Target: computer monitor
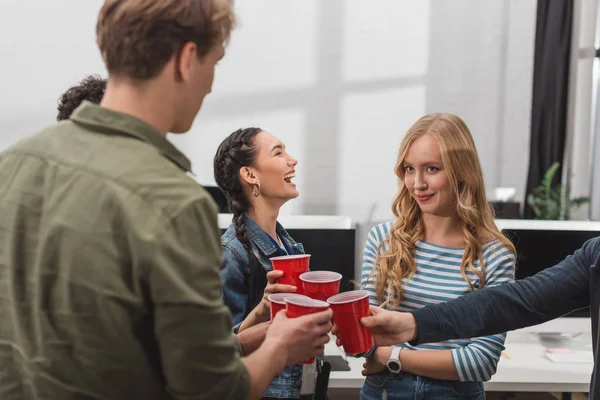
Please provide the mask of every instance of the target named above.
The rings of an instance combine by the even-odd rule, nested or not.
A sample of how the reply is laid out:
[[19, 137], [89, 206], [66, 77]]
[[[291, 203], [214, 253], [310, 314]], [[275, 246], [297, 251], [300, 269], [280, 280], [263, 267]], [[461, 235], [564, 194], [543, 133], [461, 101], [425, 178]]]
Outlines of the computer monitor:
[[216, 186], [203, 186], [209, 193], [215, 202], [216, 202], [219, 209], [219, 213], [225, 213], [229, 212], [227, 199], [221, 189]]
[[[516, 280], [524, 279], [559, 263], [578, 249], [588, 240], [600, 235], [600, 222], [586, 221], [551, 221], [529, 220], [499, 220], [495, 221], [501, 230], [513, 243], [517, 249]], [[563, 317], [584, 319], [583, 323], [589, 325], [589, 307], [569, 313]], [[569, 320], [569, 323], [577, 324], [576, 320]]]

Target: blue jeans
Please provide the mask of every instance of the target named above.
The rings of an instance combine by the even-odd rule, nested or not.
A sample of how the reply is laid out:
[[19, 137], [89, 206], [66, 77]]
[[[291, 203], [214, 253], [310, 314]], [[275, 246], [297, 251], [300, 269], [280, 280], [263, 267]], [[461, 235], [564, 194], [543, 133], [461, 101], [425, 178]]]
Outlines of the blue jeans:
[[429, 378], [422, 377], [407, 373], [393, 374], [385, 371], [378, 374], [370, 375], [366, 377], [365, 383], [361, 389], [360, 400], [385, 400], [408, 399], [415, 400], [428, 399], [435, 400], [462, 399], [485, 400], [485, 395], [482, 382], [467, 382], [438, 380]]

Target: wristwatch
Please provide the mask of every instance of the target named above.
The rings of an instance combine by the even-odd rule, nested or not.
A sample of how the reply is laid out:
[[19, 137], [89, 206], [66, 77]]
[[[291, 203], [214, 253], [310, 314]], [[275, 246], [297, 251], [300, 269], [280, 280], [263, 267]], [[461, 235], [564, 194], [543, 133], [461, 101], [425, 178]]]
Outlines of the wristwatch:
[[386, 364], [389, 371], [393, 373], [398, 374], [402, 369], [402, 364], [399, 359], [400, 353], [403, 348], [404, 347], [393, 347], [391, 355], [389, 359]]

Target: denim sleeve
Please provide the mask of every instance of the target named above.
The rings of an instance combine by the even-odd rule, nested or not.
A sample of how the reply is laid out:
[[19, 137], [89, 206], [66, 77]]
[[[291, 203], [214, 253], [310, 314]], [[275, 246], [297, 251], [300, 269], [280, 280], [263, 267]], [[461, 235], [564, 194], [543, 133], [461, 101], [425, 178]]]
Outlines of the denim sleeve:
[[229, 309], [232, 315], [233, 325], [233, 331], [236, 332], [239, 325], [244, 319], [245, 311], [248, 298], [248, 288], [245, 281], [244, 269], [246, 268], [246, 263], [238, 252], [227, 246], [223, 246], [223, 266], [220, 273], [223, 283], [222, 297], [225, 304]]
[[483, 289], [448, 302], [426, 307], [412, 312], [416, 320], [418, 328], [418, 343], [435, 342], [451, 339], [488, 335], [521, 328], [541, 323], [556, 318], [569, 312], [590, 305], [589, 295], [590, 269], [600, 251], [600, 237], [587, 241], [583, 247], [554, 267], [548, 268], [530, 277], [516, 282]]

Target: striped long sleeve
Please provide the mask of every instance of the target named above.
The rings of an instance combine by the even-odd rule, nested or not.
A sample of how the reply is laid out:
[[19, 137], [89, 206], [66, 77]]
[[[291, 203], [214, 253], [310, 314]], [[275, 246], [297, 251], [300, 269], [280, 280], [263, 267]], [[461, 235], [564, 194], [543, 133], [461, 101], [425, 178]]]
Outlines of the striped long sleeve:
[[[461, 274], [460, 267], [464, 249], [445, 247], [422, 241], [416, 243], [416, 273], [410, 278], [403, 281], [404, 300], [395, 310], [400, 311], [412, 311], [429, 305], [448, 301], [471, 292], [470, 287]], [[453, 362], [460, 381], [488, 381], [495, 372], [498, 361], [504, 348], [505, 333], [475, 338], [469, 338], [412, 346], [407, 343], [397, 344], [412, 350], [451, 350]], [[486, 287], [494, 286], [514, 281], [515, 256], [498, 240], [492, 240], [483, 246], [483, 257], [486, 269]], [[391, 223], [387, 222], [374, 227], [369, 234], [364, 247], [361, 279], [363, 288], [371, 292], [370, 303], [377, 306], [381, 304], [375, 293], [373, 269], [378, 267], [375, 264], [378, 251], [385, 252], [387, 248], [387, 242], [380, 246], [388, 237]], [[482, 286], [476, 274], [467, 270], [467, 276], [476, 289]], [[475, 266], [479, 271], [481, 267], [478, 261]]]

